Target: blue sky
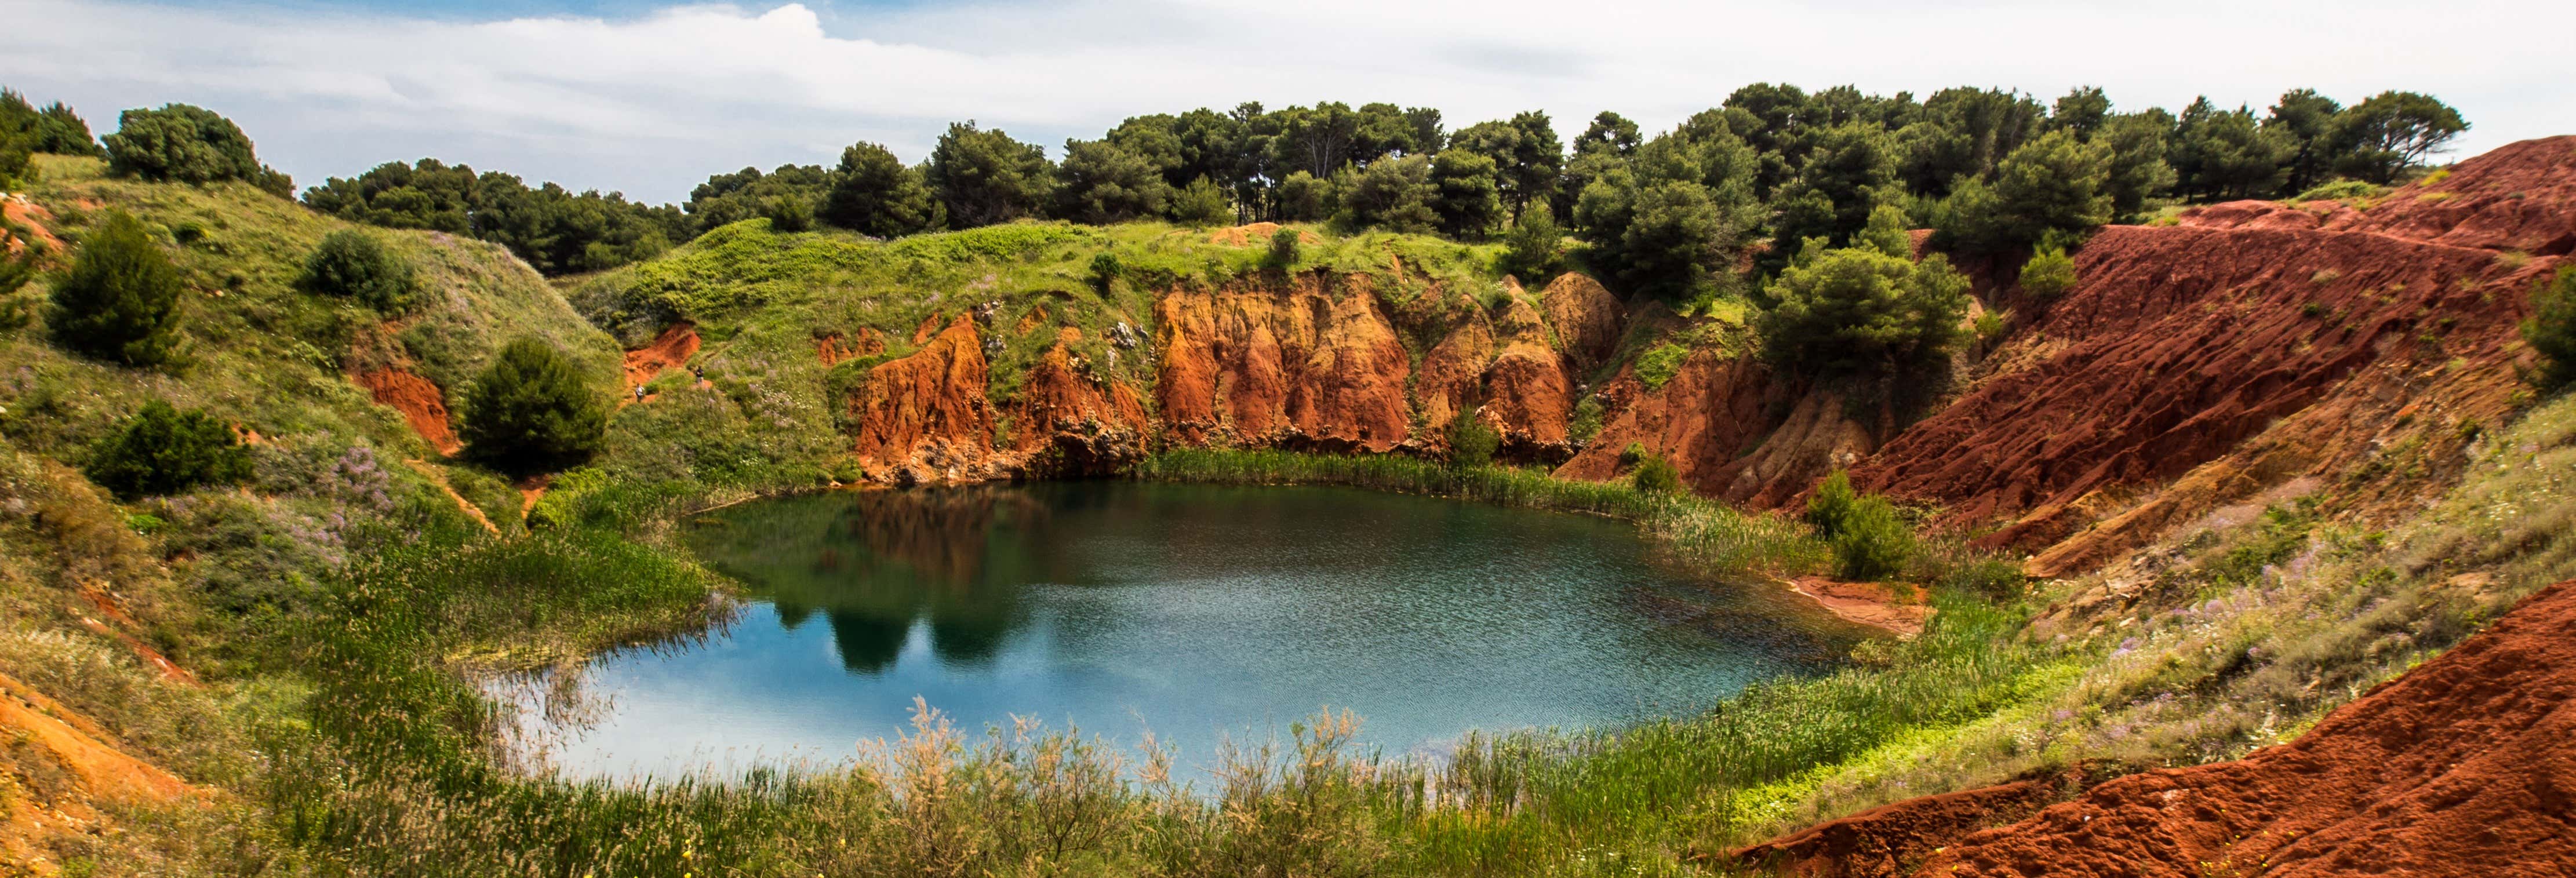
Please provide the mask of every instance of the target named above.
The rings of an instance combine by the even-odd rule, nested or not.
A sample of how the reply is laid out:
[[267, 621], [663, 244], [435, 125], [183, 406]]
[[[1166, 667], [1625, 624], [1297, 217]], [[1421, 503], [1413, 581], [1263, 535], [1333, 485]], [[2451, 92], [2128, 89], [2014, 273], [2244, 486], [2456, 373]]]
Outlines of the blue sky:
[[831, 162], [848, 142], [874, 140], [915, 161], [951, 120], [973, 119], [1058, 150], [1066, 136], [1093, 136], [1128, 115], [1259, 100], [1272, 106], [1328, 100], [1438, 106], [1453, 126], [1543, 108], [1569, 136], [1595, 111], [1614, 108], [1654, 130], [1721, 101], [1736, 86], [1762, 80], [1922, 93], [1958, 84], [2018, 87], [2048, 99], [2078, 84], [2103, 85], [2121, 108], [2179, 107], [2198, 94], [2259, 109], [2289, 87], [2312, 86], [2349, 103], [2388, 88], [2432, 92], [2459, 107], [2476, 127], [2460, 141], [2459, 157], [2527, 137], [2576, 132], [2576, 57], [2558, 40], [2505, 38], [2509, 34], [2576, 33], [2576, 4], [2466, 0], [2435, 9], [2397, 1], [2166, 0], [2159, 3], [2035, 0], [1643, 3], [1626, 0], [1306, 0], [982, 0], [970, 3], [751, 0], [726, 6], [620, 0], [141, 3], [104, 0], [0, 0], [17, 26], [0, 31], [0, 81], [39, 101], [66, 100], [104, 133], [120, 109], [188, 101], [241, 121], [267, 161], [309, 183], [423, 155], [656, 201], [680, 199], [709, 174], [746, 166]]

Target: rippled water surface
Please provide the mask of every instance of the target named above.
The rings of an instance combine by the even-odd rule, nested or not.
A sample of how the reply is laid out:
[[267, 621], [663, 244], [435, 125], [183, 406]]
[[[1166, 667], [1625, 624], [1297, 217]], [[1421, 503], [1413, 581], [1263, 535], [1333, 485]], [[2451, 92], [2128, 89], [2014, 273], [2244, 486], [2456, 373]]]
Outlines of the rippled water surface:
[[[1221, 738], [1262, 739], [1327, 705], [1363, 715], [1362, 740], [1390, 752], [1438, 752], [1465, 731], [1600, 724], [1695, 711], [1761, 677], [1818, 670], [1850, 646], [1852, 632], [1774, 588], [1694, 580], [1655, 558], [1631, 526], [1617, 521], [1336, 488], [1272, 488], [1093, 482], [1020, 487], [837, 493], [757, 501], [691, 522], [686, 538], [707, 565], [742, 581], [755, 599], [727, 629], [689, 646], [619, 653], [595, 661], [580, 683], [591, 714], [577, 726], [542, 727], [556, 767], [572, 776], [664, 776], [761, 764], [848, 760], [858, 740], [897, 735], [918, 695], [971, 730], [1025, 716], [1135, 745], [1149, 728], [1189, 765], [1206, 763]], [[536, 680], [515, 691], [532, 702], [549, 684]]]

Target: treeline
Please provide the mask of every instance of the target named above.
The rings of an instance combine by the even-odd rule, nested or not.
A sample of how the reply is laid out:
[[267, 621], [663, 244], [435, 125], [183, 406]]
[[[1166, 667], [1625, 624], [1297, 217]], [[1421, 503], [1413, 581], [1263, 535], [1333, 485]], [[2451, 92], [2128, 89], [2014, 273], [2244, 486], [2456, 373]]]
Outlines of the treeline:
[[[1329, 102], [1271, 110], [1258, 103], [1129, 118], [1094, 140], [1068, 139], [1059, 155], [970, 121], [950, 125], [925, 161], [908, 166], [879, 144], [853, 144], [834, 163], [712, 175], [683, 205], [650, 205], [429, 159], [385, 165], [303, 191], [304, 204], [324, 213], [389, 227], [433, 229], [500, 242], [548, 275], [597, 270], [647, 258], [718, 225], [758, 216], [791, 231], [819, 223], [884, 237], [1038, 217], [1101, 224], [1152, 218], [1199, 225], [1257, 220], [1302, 221], [1480, 239], [1511, 235], [1515, 270], [1547, 270], [1570, 232], [1591, 264], [1627, 288], [1685, 299], [1741, 283], [1747, 259], [1776, 274], [1811, 239], [1847, 247], [1881, 207], [1900, 208], [1908, 226], [1936, 228], [1948, 250], [2013, 251], [2180, 201], [2287, 197], [2339, 179], [2390, 185], [2426, 163], [2468, 125], [2454, 109], [2429, 96], [2392, 90], [2348, 107], [2311, 89], [2290, 90], [2263, 112], [2198, 100], [2176, 114], [2157, 107], [2122, 113], [2099, 88], [2078, 88], [2049, 104], [2017, 91], [1965, 87], [1880, 97], [1846, 85], [1811, 93], [1789, 85], [1753, 84], [1652, 138], [1617, 112], [1600, 112], [1569, 143], [1543, 111], [1449, 129], [1437, 109]], [[120, 173], [197, 182], [239, 178], [287, 192], [285, 177], [258, 165], [237, 126], [198, 107], [129, 111], [103, 150]], [[59, 104], [40, 110], [0, 100], [0, 174], [8, 170], [9, 151], [96, 151], [77, 115]]]

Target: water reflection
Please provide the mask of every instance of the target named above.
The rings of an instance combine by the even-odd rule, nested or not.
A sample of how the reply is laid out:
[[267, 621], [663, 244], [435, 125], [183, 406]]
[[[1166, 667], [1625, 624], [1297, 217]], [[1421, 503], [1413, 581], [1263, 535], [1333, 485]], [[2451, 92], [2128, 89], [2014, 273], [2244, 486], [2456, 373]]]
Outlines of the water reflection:
[[1364, 716], [1363, 742], [1395, 752], [1439, 752], [1466, 731], [1598, 724], [1693, 712], [1759, 678], [1817, 671], [1848, 650], [1852, 635], [1783, 589], [1701, 581], [1655, 563], [1632, 527], [1616, 521], [1334, 488], [1250, 488], [1100, 482], [943, 490], [846, 492], [758, 501], [710, 513], [685, 533], [704, 563], [745, 583], [753, 597], [729, 631], [684, 649], [610, 655], [591, 665], [587, 687], [616, 703], [553, 754], [564, 772], [592, 775], [683, 774], [725, 759], [847, 758], [855, 741], [902, 734], [917, 696], [971, 730], [1028, 718], [1136, 744], [1146, 732], [1179, 749], [1183, 766], [1202, 764], [1225, 738], [1260, 740], [1327, 705]]
[[742, 581], [775, 603], [781, 625], [794, 630], [819, 611], [828, 623], [843, 666], [853, 673], [876, 674], [897, 660], [916, 621], [927, 621], [930, 648], [942, 663], [957, 667], [984, 666], [996, 655], [1015, 627], [1025, 623], [1017, 595], [1028, 584], [1066, 580], [1072, 573], [1050, 540], [1051, 510], [1022, 489], [983, 487], [945, 490], [875, 491], [790, 498], [732, 509], [692, 532], [692, 546], [709, 566]]

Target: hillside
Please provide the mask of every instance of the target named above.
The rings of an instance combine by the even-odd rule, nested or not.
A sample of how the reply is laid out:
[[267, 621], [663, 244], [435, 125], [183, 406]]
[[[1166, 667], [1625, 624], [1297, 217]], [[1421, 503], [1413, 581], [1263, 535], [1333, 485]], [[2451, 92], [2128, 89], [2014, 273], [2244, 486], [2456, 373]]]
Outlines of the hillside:
[[[1603, 285], [1616, 264], [1517, 279], [1496, 268], [1506, 246], [1310, 224], [1207, 228], [1027, 221], [886, 239], [744, 219], [633, 265], [548, 280], [498, 245], [427, 231], [371, 230], [422, 275], [422, 304], [397, 317], [295, 289], [306, 254], [342, 223], [243, 183], [148, 183], [105, 176], [97, 159], [39, 156], [37, 181], [10, 213], [75, 254], [111, 209], [134, 213], [185, 277], [181, 362], [158, 370], [117, 367], [63, 353], [40, 320], [0, 342], [0, 726], [0, 844], [8, 869], [35, 874], [492, 872], [804, 874], [944, 863], [958, 850], [1000, 851], [1030, 814], [1081, 814], [1093, 851], [988, 865], [1153, 874], [1281, 862], [1284, 872], [1549, 873], [1598, 854], [1681, 873], [1770, 863], [1817, 875], [2037, 868], [2182, 870], [2265, 858], [2330, 871], [2330, 844], [2411, 845], [2404, 815], [2464, 808], [2503, 836], [2545, 838], [2546, 786], [2467, 783], [2564, 762], [2546, 724], [2563, 692], [2567, 580], [2576, 398], [2533, 395], [2517, 323], [2576, 243], [2576, 137], [2517, 143], [2378, 195], [2343, 201], [2217, 203], [2098, 231], [2073, 252], [2078, 283], [2043, 299], [1972, 258], [1977, 313], [2011, 316], [1918, 388], [1789, 376], [1763, 357], [1754, 299], [1664, 300]], [[1639, 728], [1496, 739], [1441, 769], [1317, 754], [1225, 802], [1061, 775], [1021, 788], [1024, 751], [932, 743], [884, 769], [727, 784], [593, 785], [521, 773], [502, 749], [481, 680], [704, 631], [728, 613], [728, 588], [673, 544], [673, 525], [715, 504], [793, 491], [1087, 476], [1341, 481], [1631, 517], [1690, 564], [1756, 544], [1772, 553], [1725, 569], [1751, 583], [1824, 571], [1825, 541], [1789, 516], [1834, 469], [1897, 503], [1914, 553], [1887, 578], [1925, 585], [1937, 614], [1915, 639], [1871, 641], [1845, 669]], [[455, 406], [498, 348], [522, 336], [558, 347], [613, 408], [603, 451], [582, 465], [519, 481], [462, 454]], [[251, 447], [252, 482], [120, 503], [81, 474], [96, 441], [153, 398], [211, 412]], [[1493, 428], [1503, 468], [1442, 465], [1460, 412]], [[973, 817], [910, 808], [951, 770], [978, 777]], [[1697, 498], [1637, 486], [1659, 458]], [[2322, 841], [2244, 842], [2256, 828], [2321, 834]], [[2178, 814], [2175, 790], [2228, 806]], [[2483, 860], [2420, 861], [2461, 875]]]

